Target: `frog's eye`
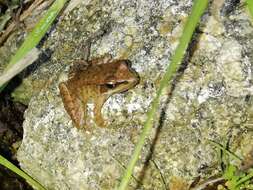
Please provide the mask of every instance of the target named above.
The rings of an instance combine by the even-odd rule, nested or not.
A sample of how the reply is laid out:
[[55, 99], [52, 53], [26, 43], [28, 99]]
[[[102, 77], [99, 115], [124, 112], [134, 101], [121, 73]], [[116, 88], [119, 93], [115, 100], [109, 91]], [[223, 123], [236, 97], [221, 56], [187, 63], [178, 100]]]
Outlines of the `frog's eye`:
[[107, 83], [106, 86], [107, 88], [111, 89], [115, 88], [116, 85], [114, 84]]

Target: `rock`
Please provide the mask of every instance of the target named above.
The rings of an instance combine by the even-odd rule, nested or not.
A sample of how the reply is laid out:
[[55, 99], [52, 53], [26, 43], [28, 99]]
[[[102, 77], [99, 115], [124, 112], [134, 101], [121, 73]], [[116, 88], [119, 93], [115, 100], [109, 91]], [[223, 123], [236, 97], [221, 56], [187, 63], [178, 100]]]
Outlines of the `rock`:
[[[44, 85], [41, 90], [33, 94], [25, 115], [23, 142], [18, 152], [18, 159], [22, 168], [49, 189], [112, 189], [117, 186], [132, 154], [145, 120], [147, 111], [158, 87], [161, 78], [177, 45], [183, 26], [191, 8], [192, 2], [187, 0], [175, 1], [156, 1], [146, 0], [134, 2], [126, 0], [122, 1], [91, 1], [87, 4], [81, 4], [69, 14], [60, 20], [56, 28], [51, 32], [42, 49], [49, 49], [53, 52], [50, 60], [41, 65], [27, 80], [44, 80]], [[214, 19], [211, 14], [204, 16], [199, 29], [204, 32], [199, 34], [196, 38], [197, 44], [189, 51], [193, 53], [187, 60], [187, 66], [183, 73], [174, 81], [175, 87], [171, 96], [164, 92], [160, 109], [150, 136], [147, 141], [134, 172], [128, 189], [167, 189], [172, 176], [180, 176], [189, 181], [198, 176], [204, 177], [219, 173], [219, 157], [209, 140], [225, 144], [229, 139], [231, 151], [242, 157], [253, 146], [243, 146], [246, 144], [253, 144], [252, 131], [247, 124], [252, 121], [252, 66], [253, 28], [249, 25], [250, 17], [241, 10], [235, 10], [231, 16], [223, 15], [221, 19], [223, 28], [217, 32], [208, 29], [211, 25], [205, 25], [210, 19]], [[124, 93], [112, 96], [103, 107], [103, 114], [110, 125], [106, 128], [100, 128], [92, 124], [90, 130], [79, 130], [72, 126], [72, 122], [64, 109], [59, 93], [58, 84], [65, 78], [71, 63], [82, 56], [82, 46], [86, 40], [94, 38], [91, 51], [92, 57], [97, 57], [106, 53], [112, 54], [114, 58], [127, 58], [131, 60], [132, 66], [140, 75], [141, 81], [137, 87]], [[102, 27], [104, 32], [100, 33]]]

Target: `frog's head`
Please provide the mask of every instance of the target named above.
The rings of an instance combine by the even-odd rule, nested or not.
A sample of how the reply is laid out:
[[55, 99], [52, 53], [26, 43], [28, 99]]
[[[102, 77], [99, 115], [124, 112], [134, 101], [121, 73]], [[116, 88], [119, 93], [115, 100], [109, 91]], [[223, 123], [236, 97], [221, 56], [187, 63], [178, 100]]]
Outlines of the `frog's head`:
[[115, 72], [113, 72], [113, 76], [109, 77], [111, 78], [107, 80], [107, 84], [106, 84], [108, 87], [115, 88], [122, 85], [129, 85], [129, 88], [131, 88], [138, 84], [140, 79], [138, 73], [134, 70], [131, 67], [131, 62], [128, 60], [117, 60], [117, 62], [113, 64], [115, 64], [116, 65], [115, 70]]
[[117, 62], [119, 63], [118, 64], [117, 69], [114, 76], [118, 83], [119, 82], [128, 82], [132, 83], [134, 82], [138, 83], [139, 81], [139, 76], [136, 71], [131, 68], [131, 62], [128, 60], [121, 60]]

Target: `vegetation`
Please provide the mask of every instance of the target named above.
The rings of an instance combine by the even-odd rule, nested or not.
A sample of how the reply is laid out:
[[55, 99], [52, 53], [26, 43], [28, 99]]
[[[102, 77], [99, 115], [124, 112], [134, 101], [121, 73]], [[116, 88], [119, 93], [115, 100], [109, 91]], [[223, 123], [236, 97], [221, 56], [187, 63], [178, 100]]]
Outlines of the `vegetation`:
[[249, 11], [253, 19], [253, 1], [251, 0], [246, 0], [246, 4]]
[[[68, 1], [66, 0], [56, 0], [52, 5], [47, 11], [44, 17], [37, 23], [35, 27], [32, 31], [26, 38], [22, 45], [11, 59], [3, 74], [4, 75], [8, 74], [12, 67], [25, 56], [26, 56], [29, 51], [36, 47], [36, 46], [40, 41], [43, 37], [49, 28], [52, 24], [58, 14], [64, 6], [64, 4]], [[20, 72], [29, 65], [23, 64], [25, 66], [20, 65], [21, 68], [19, 72]], [[7, 84], [2, 85], [1, 83], [0, 86], [0, 92], [3, 90], [6, 85]]]
[[119, 190], [125, 190], [130, 180], [133, 170], [138, 159], [141, 153], [142, 148], [145, 142], [145, 140], [149, 133], [152, 127], [153, 123], [155, 119], [155, 114], [158, 109], [161, 96], [163, 91], [166, 90], [169, 85], [169, 83], [177, 71], [180, 65], [185, 52], [191, 39], [193, 33], [198, 23], [200, 18], [208, 4], [208, 0], [195, 0], [193, 6], [192, 11], [187, 21], [182, 35], [178, 46], [175, 51], [175, 53], [172, 58], [171, 62], [167, 68], [166, 72], [160, 83], [159, 87], [150, 109], [147, 114], [147, 119], [144, 125], [144, 127], [139, 140], [136, 146], [132, 157], [125, 172], [119, 187]]
[[[172, 60], [167, 69], [165, 74], [160, 83], [159, 88], [153, 101], [150, 109], [147, 115], [147, 119], [144, 125], [143, 131], [137, 144], [131, 159], [125, 172], [119, 187], [119, 190], [125, 190], [129, 182], [134, 168], [137, 162], [146, 139], [152, 127], [153, 122], [155, 119], [155, 113], [157, 112], [161, 96], [163, 90], [166, 90], [166, 87], [170, 86], [169, 83], [179, 67], [182, 60], [183, 56], [190, 41], [193, 33], [198, 23], [201, 16], [205, 10], [208, 4], [208, 0], [195, 0], [194, 3], [191, 14], [188, 18], [185, 26], [178, 46], [172, 58]], [[247, 4], [251, 14], [253, 16], [253, 0], [247, 0]], [[245, 178], [239, 178], [240, 180], [236, 182], [236, 187], [242, 183], [242, 179], [246, 179], [246, 175]], [[228, 176], [232, 176], [234, 175], [226, 175]], [[230, 190], [236, 190], [235, 188]], [[227, 173], [231, 174], [231, 172]], [[250, 175], [247, 176], [250, 177]]]
[[[13, 73], [18, 74], [18, 72], [20, 72], [29, 65], [26, 61], [22, 61], [22, 59], [28, 55], [31, 50], [31, 52], [35, 52], [35, 58], [38, 54], [38, 53], [35, 48], [37, 44], [38, 44], [52, 24], [56, 17], [63, 7], [67, 0], [56, 0], [52, 5], [47, 11], [44, 17], [37, 23], [35, 27], [32, 31], [27, 37], [21, 46], [16, 53], [11, 59], [7, 67], [1, 77], [4, 76], [9, 78], [8, 75], [10, 75], [14, 76]], [[30, 176], [18, 168], [2, 156], [0, 154], [0, 164], [8, 168], [26, 180], [30, 185], [39, 190], [45, 190], [45, 188], [39, 183]], [[6, 83], [4, 84], [0, 84], [0, 92], [3, 90], [6, 85]]]
[[46, 190], [40, 183], [35, 180], [30, 176], [18, 168], [13, 164], [6, 159], [2, 156], [0, 154], [0, 164], [6, 167], [11, 170], [17, 174], [21, 177], [25, 179], [30, 185], [38, 190]]
[[[220, 155], [223, 155], [221, 159], [225, 166], [225, 168], [222, 174], [223, 179], [225, 179], [225, 187], [223, 186], [220, 187], [221, 190], [224, 189], [232, 190], [249, 189], [253, 189], [253, 184], [251, 180], [253, 176], [253, 168], [251, 167], [250, 169], [246, 170], [242, 170], [235, 166], [235, 164], [234, 166], [230, 160], [236, 160], [240, 161], [241, 166], [244, 160], [237, 155], [218, 143], [213, 141], [208, 141], [221, 151], [222, 154]], [[227, 157], [227, 159], [222, 159], [225, 157]]]
[[[167, 69], [165, 74], [161, 81], [159, 88], [150, 108], [147, 115], [147, 119], [144, 125], [143, 131], [137, 144], [134, 151], [133, 155], [125, 172], [123, 176], [120, 184], [118, 189], [122, 190], [126, 189], [132, 175], [133, 170], [138, 159], [141, 153], [146, 138], [149, 134], [155, 119], [155, 114], [158, 109], [161, 96], [163, 91], [165, 91], [169, 85], [169, 83], [178, 69], [188, 45], [191, 39], [193, 33], [198, 23], [200, 18], [208, 4], [208, 0], [195, 0], [193, 5], [192, 12], [189, 17], [187, 21], [182, 35], [178, 46]], [[12, 58], [5, 72], [8, 72], [9, 69], [19, 61], [32, 49], [37, 45], [53, 22], [57, 15], [63, 7], [67, 0], [56, 0], [50, 8], [45, 15], [38, 23], [33, 31], [29, 34], [24, 42], [17, 52]], [[252, 185], [249, 180], [253, 177], [253, 170], [248, 173], [242, 172], [238, 172], [238, 169], [232, 165], [228, 165], [226, 170], [224, 171], [223, 176], [227, 181], [227, 187], [231, 190], [237, 190], [247, 186], [247, 189], [253, 189]], [[19, 169], [8, 161], [4, 157], [0, 156], [0, 164], [1, 164], [10, 169], [19, 175], [27, 180], [33, 187], [44, 190], [45, 188], [33, 179], [27, 174]], [[246, 0], [250, 12], [253, 17], [253, 0]], [[4, 84], [0, 89], [0, 91], [4, 88]], [[236, 157], [233, 153], [228, 155], [232, 155]]]

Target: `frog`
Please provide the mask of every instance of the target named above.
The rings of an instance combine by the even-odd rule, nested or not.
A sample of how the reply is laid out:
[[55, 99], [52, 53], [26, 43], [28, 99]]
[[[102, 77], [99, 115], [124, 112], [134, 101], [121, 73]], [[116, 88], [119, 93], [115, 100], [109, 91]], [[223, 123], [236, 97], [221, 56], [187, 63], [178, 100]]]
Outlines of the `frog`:
[[85, 52], [84, 59], [74, 62], [72, 66], [70, 67], [67, 81], [61, 82], [59, 84], [59, 89], [63, 104], [66, 111], [70, 117], [73, 123], [76, 128], [87, 128], [87, 122], [88, 118], [87, 113], [87, 105], [89, 102], [93, 102], [94, 106], [93, 110], [94, 118], [93, 120], [97, 126], [102, 127], [106, 127], [107, 123], [104, 119], [101, 111], [104, 104], [111, 95], [118, 93], [122, 93], [131, 89], [135, 87], [139, 82], [140, 78], [137, 72], [133, 69], [131, 65], [131, 61], [127, 59], [113, 59], [110, 54], [106, 54], [100, 57], [91, 59], [89, 58], [90, 50], [89, 45]]

